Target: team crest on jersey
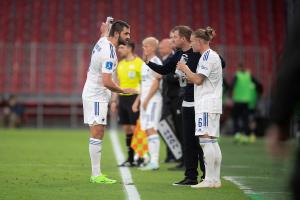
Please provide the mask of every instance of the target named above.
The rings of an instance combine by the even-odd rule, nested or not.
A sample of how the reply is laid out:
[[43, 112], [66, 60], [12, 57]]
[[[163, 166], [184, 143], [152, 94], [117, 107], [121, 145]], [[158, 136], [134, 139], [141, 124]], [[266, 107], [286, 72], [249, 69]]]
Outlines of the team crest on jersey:
[[112, 62], [106, 62], [106, 66], [105, 66], [107, 70], [112, 70], [113, 64]]

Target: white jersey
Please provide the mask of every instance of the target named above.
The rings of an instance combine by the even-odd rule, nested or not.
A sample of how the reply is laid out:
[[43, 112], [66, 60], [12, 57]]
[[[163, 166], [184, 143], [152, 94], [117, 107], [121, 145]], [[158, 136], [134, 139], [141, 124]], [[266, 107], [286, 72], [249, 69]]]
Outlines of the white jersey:
[[86, 100], [91, 101], [103, 102], [108, 103], [111, 97], [111, 91], [103, 86], [102, 77], [102, 73], [112, 73], [115, 71], [117, 64], [117, 60], [116, 51], [114, 45], [105, 37], [101, 37], [94, 47], [91, 58], [90, 65], [88, 70], [87, 77], [82, 94], [82, 98]]
[[205, 112], [210, 113], [217, 113], [222, 114], [222, 84], [223, 84], [221, 60], [219, 56], [216, 52], [211, 49], [209, 49], [203, 53], [198, 63], [196, 73], [201, 74], [205, 76], [204, 82], [200, 86], [195, 85], [194, 88], [195, 109], [195, 113], [201, 113]]
[[[141, 101], [143, 102], [144, 98], [145, 99], [149, 92], [153, 81], [158, 74], [151, 69], [146, 63], [143, 63], [142, 67], [142, 71], [141, 73], [142, 77], [141, 88]], [[162, 98], [161, 93], [161, 83], [159, 88], [153, 96], [152, 98]], [[150, 61], [159, 65], [162, 65], [162, 63], [160, 59], [156, 56], [154, 56]]]

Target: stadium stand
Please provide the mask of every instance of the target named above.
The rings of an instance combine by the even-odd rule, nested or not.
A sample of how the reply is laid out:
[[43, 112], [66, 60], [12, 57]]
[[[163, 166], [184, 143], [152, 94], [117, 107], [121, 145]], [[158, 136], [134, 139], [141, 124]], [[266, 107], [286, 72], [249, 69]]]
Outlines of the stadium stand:
[[[144, 37], [152, 35], [161, 38], [168, 37], [170, 29], [174, 26], [180, 24], [185, 24], [194, 28], [203, 27], [209, 25], [215, 28], [219, 36], [212, 45], [223, 55], [227, 62], [227, 72], [229, 79], [240, 61], [244, 62], [263, 83], [265, 88], [269, 88], [272, 76], [267, 76], [272, 73], [273, 66], [276, 65], [278, 54], [282, 49], [285, 34], [282, 30], [285, 25], [285, 12], [282, 0], [207, 0], [175, 1], [117, 0], [107, 1], [88, 0], [84, 1], [78, 0], [47, 0], [43, 1], [37, 0], [0, 0], [0, 90], [1, 94], [17, 93], [29, 109], [28, 115], [31, 121], [35, 121], [32, 125], [44, 126], [39, 121], [37, 116], [49, 116], [64, 115], [70, 118], [71, 110], [79, 110], [81, 102], [81, 93], [90, 59], [90, 50], [99, 37], [99, 28], [101, 21], [105, 20], [106, 16], [112, 15], [116, 19], [124, 19], [132, 25], [132, 37], [139, 45]], [[142, 47], [137, 46], [138, 54]], [[155, 13], [158, 8], [161, 12]], [[75, 105], [68, 103], [74, 101]], [[59, 106], [64, 105], [65, 110]], [[59, 104], [58, 109], [54, 108]]]

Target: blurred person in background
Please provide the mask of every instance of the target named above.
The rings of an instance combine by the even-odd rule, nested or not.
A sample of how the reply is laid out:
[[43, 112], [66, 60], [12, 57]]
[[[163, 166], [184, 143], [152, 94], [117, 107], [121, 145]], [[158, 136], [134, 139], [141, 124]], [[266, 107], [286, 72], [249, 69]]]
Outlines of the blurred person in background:
[[[112, 113], [116, 114], [118, 112], [119, 119], [119, 123], [122, 127], [126, 135], [127, 158], [128, 159], [118, 166], [122, 167], [124, 166], [128, 167], [132, 167], [136, 165], [134, 162], [134, 151], [131, 145], [133, 134], [137, 120], [139, 116], [139, 112], [132, 112], [132, 106], [138, 94], [119, 94], [113, 93], [110, 108]], [[118, 55], [123, 59], [118, 63], [117, 72], [117, 78], [121, 89], [122, 88], [133, 88], [138, 91], [140, 90], [141, 73], [141, 69], [143, 64], [143, 60], [134, 54], [135, 46], [134, 42], [129, 41], [125, 44], [118, 45]]]
[[10, 110], [7, 99], [3, 96], [1, 99], [1, 105], [0, 109], [1, 108], [0, 112], [1, 116], [0, 114], [0, 120], [1, 126], [3, 126], [5, 128], [9, 127], [9, 120]]
[[[300, 71], [300, 53], [299, 49], [300, 43], [300, 12], [295, 12], [295, 17], [291, 18], [291, 23], [288, 34], [283, 55], [279, 67], [276, 80], [273, 88], [271, 101], [270, 116], [271, 125], [266, 132], [266, 146], [269, 153], [276, 158], [283, 159], [287, 157], [286, 153], [287, 153], [286, 149], [287, 141], [290, 136], [291, 128], [291, 121], [292, 117], [296, 112], [299, 117], [300, 105], [300, 77], [299, 79]], [[294, 200], [300, 200], [300, 192], [299, 188], [300, 184], [300, 155], [299, 140], [296, 156], [294, 169], [289, 187], [291, 189]], [[300, 9], [300, 3], [297, 8], [295, 6], [295, 11]]]
[[2, 121], [3, 127], [8, 128], [17, 128], [21, 127], [24, 121], [24, 116], [25, 108], [22, 104], [18, 102], [17, 97], [16, 95], [10, 95], [7, 101], [3, 99], [2, 103]]
[[[261, 85], [253, 76], [250, 71], [246, 69], [244, 65], [240, 63], [233, 79], [233, 82], [231, 87], [232, 91], [233, 110], [232, 111], [233, 120], [235, 137], [235, 142], [243, 143], [254, 142], [256, 137], [254, 132], [251, 132], [249, 126], [250, 122], [249, 118], [252, 111], [250, 110], [255, 111], [257, 100], [258, 95], [262, 89]], [[252, 122], [252, 129], [255, 128], [253, 124], [255, 122]]]
[[[162, 92], [163, 98], [163, 106], [162, 119], [171, 120], [172, 124], [175, 129], [174, 132], [182, 147], [182, 121], [181, 106], [183, 99], [183, 92], [179, 84], [178, 78], [175, 75], [175, 73], [171, 73], [163, 76]], [[164, 65], [172, 56], [174, 54], [171, 39], [166, 38], [160, 41], [159, 48], [159, 53], [162, 59]], [[173, 162], [175, 161], [175, 158], [168, 146], [167, 147], [167, 156], [165, 160], [166, 163]], [[175, 167], [176, 169], [178, 168], [183, 169], [183, 159], [181, 159], [180, 164]], [[170, 115], [171, 119], [168, 118]]]
[[258, 113], [257, 106], [263, 92], [263, 87], [261, 83], [256, 79], [252, 76], [252, 83], [250, 86], [250, 101], [248, 106], [249, 110], [249, 119], [248, 124], [250, 135], [249, 139], [248, 137], [248, 142], [254, 143], [256, 139], [257, 131], [257, 123]]

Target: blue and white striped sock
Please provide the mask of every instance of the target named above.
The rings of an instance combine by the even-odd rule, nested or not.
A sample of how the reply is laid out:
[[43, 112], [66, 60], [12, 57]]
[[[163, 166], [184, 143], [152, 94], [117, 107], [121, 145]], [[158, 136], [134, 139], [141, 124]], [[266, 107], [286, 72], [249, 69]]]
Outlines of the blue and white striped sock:
[[90, 138], [89, 143], [89, 152], [91, 161], [92, 175], [93, 176], [97, 176], [101, 175], [100, 163], [101, 159], [102, 141], [103, 140], [96, 139], [94, 138]]

